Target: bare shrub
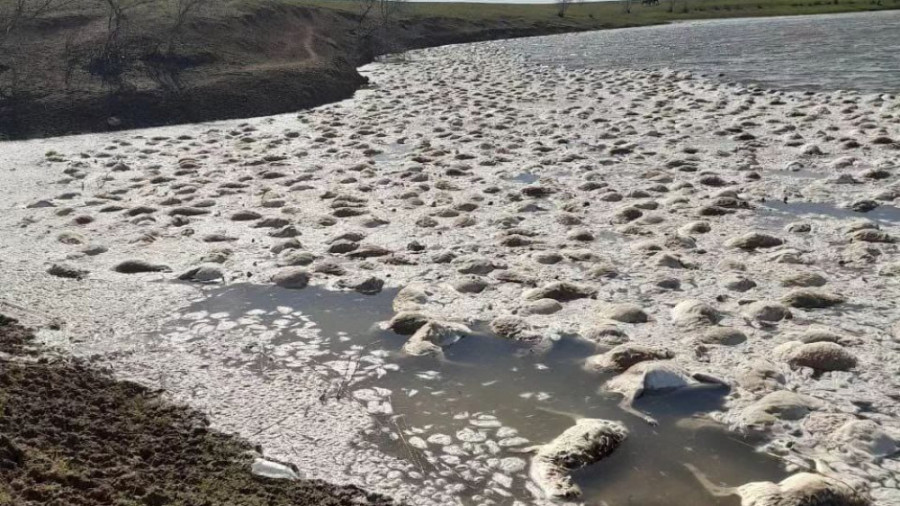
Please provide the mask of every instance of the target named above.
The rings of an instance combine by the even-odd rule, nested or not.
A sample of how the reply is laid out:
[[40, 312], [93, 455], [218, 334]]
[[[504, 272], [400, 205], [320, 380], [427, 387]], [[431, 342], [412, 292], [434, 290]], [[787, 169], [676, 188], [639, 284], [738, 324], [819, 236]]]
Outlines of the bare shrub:
[[167, 4], [166, 6], [171, 22], [167, 44], [167, 52], [173, 52], [177, 44], [181, 42], [183, 37], [185, 28], [204, 8], [212, 3], [211, 0], [164, 0]]
[[356, 32], [357, 38], [360, 44], [366, 44], [375, 53], [387, 53], [402, 49], [397, 40], [397, 35], [395, 31], [397, 22], [407, 6], [406, 0], [355, 0], [358, 6], [359, 20]]
[[73, 0], [0, 0], [0, 102], [9, 102], [23, 99], [26, 94], [26, 85], [29, 63], [24, 55], [21, 37], [23, 28], [39, 19], [49, 16], [65, 8]]
[[211, 4], [211, 0], [161, 0], [165, 5], [169, 22], [168, 33], [165, 40], [145, 53], [141, 58], [145, 75], [162, 90], [171, 93], [178, 93], [185, 87], [184, 80], [184, 71], [197, 63], [196, 59], [179, 53], [179, 46], [183, 44], [186, 28], [205, 7]]
[[557, 14], [560, 18], [565, 18], [566, 14], [572, 5], [581, 1], [579, 0], [556, 0]]
[[153, 3], [158, 0], [95, 0], [105, 11], [107, 18], [107, 29], [103, 43], [97, 48], [93, 50], [87, 65], [87, 71], [93, 76], [99, 78], [104, 85], [119, 90], [126, 85], [125, 76], [132, 68], [137, 59], [129, 42], [127, 36], [132, 13], [142, 7]]

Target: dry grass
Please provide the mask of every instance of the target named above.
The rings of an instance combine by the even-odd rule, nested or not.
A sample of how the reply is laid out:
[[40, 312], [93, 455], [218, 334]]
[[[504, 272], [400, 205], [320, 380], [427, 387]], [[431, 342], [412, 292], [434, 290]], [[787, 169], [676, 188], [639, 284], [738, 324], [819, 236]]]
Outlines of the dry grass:
[[[470, 21], [498, 22], [503, 21], [526, 21], [587, 26], [598, 24], [624, 27], [693, 19], [801, 15], [851, 12], [896, 9], [900, 8], [900, 0], [660, 0], [660, 5], [648, 6], [632, 1], [630, 14], [625, 11], [626, 1], [621, 1], [580, 3], [573, 5], [563, 19], [558, 16], [556, 6], [552, 4], [515, 4], [440, 2], [410, 2], [405, 6], [404, 16], [408, 18], [437, 17], [455, 18]], [[277, 0], [281, 2], [294, 5], [313, 5], [321, 7], [352, 12], [358, 10], [358, 4], [353, 0]], [[240, 3], [255, 2], [261, 0], [245, 0]]]

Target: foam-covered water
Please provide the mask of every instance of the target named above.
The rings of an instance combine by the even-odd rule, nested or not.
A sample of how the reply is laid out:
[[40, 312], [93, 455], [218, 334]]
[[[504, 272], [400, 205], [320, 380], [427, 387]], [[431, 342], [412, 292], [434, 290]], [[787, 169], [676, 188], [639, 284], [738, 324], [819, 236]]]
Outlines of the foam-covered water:
[[[718, 427], [687, 422], [694, 416], [720, 408], [726, 389], [705, 387], [639, 399], [636, 407], [660, 421], [656, 428], [618, 408], [619, 396], [600, 391], [608, 375], [587, 374], [580, 366], [584, 358], [596, 352], [594, 346], [573, 336], [561, 336], [549, 347], [535, 347], [494, 336], [482, 326], [477, 326], [474, 334], [446, 349], [445, 359], [403, 356], [399, 351], [406, 338], [375, 325], [393, 315], [391, 304], [396, 289], [370, 296], [311, 287], [297, 291], [245, 283], [210, 291], [206, 299], [190, 307], [187, 314], [211, 316], [261, 330], [259, 346], [270, 351], [246, 350], [252, 359], [224, 365], [257, 369], [292, 366], [289, 355], [279, 351], [280, 347], [312, 346], [320, 364], [333, 364], [348, 356], [357, 357], [356, 371], [364, 370], [370, 357], [379, 357], [389, 363], [385, 374], [373, 374], [342, 384], [343, 394], [374, 406], [375, 429], [368, 434], [369, 440], [388, 453], [413, 463], [423, 476], [444, 480], [467, 505], [491, 498], [504, 504], [514, 499], [531, 501], [524, 469], [511, 473], [489, 468], [491, 459], [514, 459], [526, 466], [530, 455], [521, 451], [528, 446], [547, 443], [574, 423], [573, 416], [620, 420], [631, 432], [625, 443], [610, 458], [574, 474], [588, 504], [627, 505], [737, 505], [737, 498], [711, 498], [683, 466], [689, 462], [722, 483], [737, 485], [753, 480], [780, 480], [785, 474], [778, 461], [754, 451], [750, 444]], [[435, 435], [448, 435], [453, 442], [420, 448], [409, 442], [417, 437], [422, 442]], [[460, 436], [474, 431], [482, 444], [466, 445]], [[318, 329], [316, 340], [294, 329], [298, 327]], [[371, 404], [374, 387], [391, 391]], [[352, 377], [331, 370], [335, 380]], [[198, 324], [185, 321], [174, 326]], [[214, 331], [204, 338], [217, 338]]]
[[618, 68], [639, 69], [668, 68], [684, 70], [720, 77], [727, 81], [757, 84], [779, 89], [830, 90], [844, 89], [872, 92], [895, 92], [900, 90], [900, 64], [896, 50], [900, 43], [900, 11], [772, 18], [747, 18], [682, 22], [667, 25], [511, 40], [503, 43], [531, 61], [575, 68], [613, 69]]

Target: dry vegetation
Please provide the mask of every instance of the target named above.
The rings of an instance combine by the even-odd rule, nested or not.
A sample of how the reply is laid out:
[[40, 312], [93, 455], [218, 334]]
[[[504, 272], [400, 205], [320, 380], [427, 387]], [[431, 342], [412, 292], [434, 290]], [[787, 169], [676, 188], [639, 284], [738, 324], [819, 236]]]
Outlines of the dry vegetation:
[[[662, 23], [681, 20], [732, 17], [801, 15], [864, 11], [900, 8], [900, 0], [666, 0], [654, 5], [644, 5], [638, 0], [632, 0], [631, 13], [626, 12], [626, 0], [603, 2], [583, 2], [567, 0], [566, 21], [559, 21], [559, 3], [547, 4], [515, 4], [442, 2], [438, 3], [408, 2], [404, 8], [404, 17], [408, 19], [435, 18], [448, 18], [471, 21], [521, 23], [528, 22], [559, 23], [565, 26], [588, 27], [593, 23], [601, 27], [623, 27]], [[291, 5], [313, 5], [352, 12], [357, 9], [356, 0], [280, 0]]]

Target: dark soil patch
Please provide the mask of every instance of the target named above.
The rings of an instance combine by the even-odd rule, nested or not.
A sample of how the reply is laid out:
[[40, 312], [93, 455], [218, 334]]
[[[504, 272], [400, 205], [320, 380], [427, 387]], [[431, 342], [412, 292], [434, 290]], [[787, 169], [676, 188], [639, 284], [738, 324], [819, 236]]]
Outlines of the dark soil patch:
[[134, 90], [110, 94], [95, 92], [63, 92], [25, 101], [6, 111], [0, 106], [0, 133], [7, 132], [10, 137], [21, 138], [60, 135], [90, 131], [99, 131], [261, 116], [286, 113], [348, 98], [367, 81], [352, 68], [309, 68], [287, 66], [283, 68], [248, 70], [237, 70], [196, 82], [176, 93], [157, 89]]
[[12, 355], [21, 355], [25, 354], [28, 348], [28, 344], [31, 339], [31, 333], [26, 329], [18, 325], [16, 320], [0, 314], [0, 353]]
[[368, 82], [355, 68], [385, 53], [444, 44], [602, 28], [612, 26], [599, 20], [572, 22], [551, 16], [547, 22], [521, 18], [502, 20], [473, 20], [436, 16], [403, 18], [387, 32], [363, 30], [357, 13], [276, 1], [257, 4], [228, 3], [188, 23], [180, 42], [170, 47], [166, 39], [168, 22], [157, 11], [149, 10], [129, 24], [120, 49], [113, 53], [97, 53], [105, 41], [106, 15], [93, 4], [86, 4], [78, 12], [58, 14], [31, 24], [17, 35], [17, 55], [5, 57], [0, 52], [0, 65], [9, 64], [28, 69], [27, 73], [0, 72], [0, 92], [11, 76], [21, 74], [18, 94], [5, 98], [0, 94], [0, 138], [18, 139], [259, 116], [291, 112], [349, 98]]
[[392, 504], [388, 499], [351, 487], [336, 486], [320, 481], [269, 480], [250, 473], [255, 448], [244, 441], [209, 429], [207, 420], [200, 413], [165, 402], [156, 393], [133, 383], [116, 381], [103, 372], [75, 360], [18, 361], [33, 335], [13, 320], [0, 316], [0, 359], [0, 505], [20, 506], [33, 505], [61, 506], [78, 505], [154, 506], [173, 505], [221, 506], [252, 506]]

